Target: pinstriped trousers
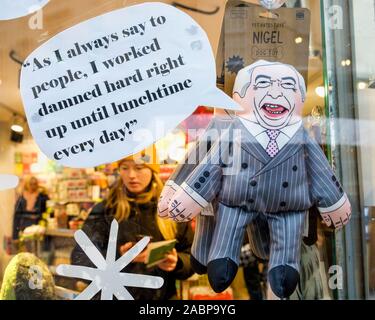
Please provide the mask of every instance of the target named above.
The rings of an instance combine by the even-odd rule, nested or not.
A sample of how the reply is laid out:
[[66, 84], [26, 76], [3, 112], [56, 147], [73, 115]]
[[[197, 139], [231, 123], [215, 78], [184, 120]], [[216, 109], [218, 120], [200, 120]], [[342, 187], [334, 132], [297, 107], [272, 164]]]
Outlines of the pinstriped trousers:
[[196, 235], [195, 235], [191, 253], [201, 264], [206, 265], [213, 260], [227, 257], [239, 264], [240, 249], [243, 243], [244, 232], [247, 228], [251, 247], [255, 255], [260, 258], [269, 260], [269, 270], [280, 265], [288, 265], [299, 271], [300, 250], [304, 227], [306, 212], [264, 213], [248, 212], [238, 207], [229, 207], [219, 202], [215, 217], [199, 215], [197, 219]]

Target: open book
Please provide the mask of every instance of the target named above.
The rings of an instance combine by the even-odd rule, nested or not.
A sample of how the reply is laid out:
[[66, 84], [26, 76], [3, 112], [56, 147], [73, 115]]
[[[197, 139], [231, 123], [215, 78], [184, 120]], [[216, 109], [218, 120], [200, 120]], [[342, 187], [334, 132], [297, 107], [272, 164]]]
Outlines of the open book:
[[160, 241], [156, 242], [152, 242], [147, 246], [146, 253], [146, 258], [145, 262], [147, 266], [148, 267], [152, 267], [156, 265], [166, 258], [164, 256], [174, 248], [177, 241], [178, 240], [174, 239], [172, 240]]

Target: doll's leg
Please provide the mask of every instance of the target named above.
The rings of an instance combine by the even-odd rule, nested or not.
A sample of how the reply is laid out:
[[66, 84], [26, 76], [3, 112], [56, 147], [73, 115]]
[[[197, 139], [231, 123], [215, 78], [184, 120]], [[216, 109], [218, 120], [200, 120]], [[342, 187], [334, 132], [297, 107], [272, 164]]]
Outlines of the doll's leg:
[[248, 235], [250, 247], [254, 255], [263, 260], [268, 260], [270, 251], [270, 237], [268, 223], [266, 218], [263, 214], [259, 214], [258, 216], [249, 223], [246, 230]]
[[210, 216], [198, 215], [196, 219], [196, 226], [195, 233], [190, 256], [191, 265], [194, 271], [199, 274], [203, 274], [207, 273], [207, 269], [208, 257], [214, 230], [215, 220], [215, 216]]
[[238, 269], [240, 250], [243, 240], [246, 225], [250, 223], [255, 214], [244, 211], [240, 208], [228, 207], [220, 203], [219, 202], [218, 209], [215, 214], [215, 228], [213, 234], [212, 243], [210, 249], [207, 268], [208, 276], [211, 286], [215, 292], [222, 292], [231, 284], [236, 274]]
[[270, 287], [273, 293], [281, 299], [288, 298], [295, 290], [299, 280], [299, 268], [301, 245], [303, 234], [306, 212], [287, 212], [285, 213], [266, 214], [268, 221], [271, 239], [268, 279]]

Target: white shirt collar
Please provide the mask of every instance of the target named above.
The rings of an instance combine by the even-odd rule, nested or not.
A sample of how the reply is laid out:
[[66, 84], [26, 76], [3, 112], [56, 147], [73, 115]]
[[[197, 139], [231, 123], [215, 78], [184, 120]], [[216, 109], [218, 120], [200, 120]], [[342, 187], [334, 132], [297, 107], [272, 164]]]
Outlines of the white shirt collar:
[[[239, 117], [240, 120], [253, 136], [256, 137], [266, 131], [267, 131], [267, 129], [263, 127], [258, 123], [254, 121], [241, 117]], [[289, 125], [279, 130], [283, 133], [284, 134], [289, 138], [292, 138], [294, 135], [302, 125], [302, 120], [299, 121], [291, 125]]]
[[298, 130], [302, 125], [302, 120], [299, 121], [293, 124], [287, 126], [279, 130], [283, 133], [290, 138], [292, 138]]

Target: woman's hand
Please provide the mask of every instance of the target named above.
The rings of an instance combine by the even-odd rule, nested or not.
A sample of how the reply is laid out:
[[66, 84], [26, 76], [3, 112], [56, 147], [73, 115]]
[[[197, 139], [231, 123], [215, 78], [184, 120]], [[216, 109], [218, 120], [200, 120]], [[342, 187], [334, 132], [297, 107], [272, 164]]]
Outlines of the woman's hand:
[[[134, 243], [132, 242], [128, 242], [121, 246], [120, 247], [120, 251], [121, 255], [123, 255], [134, 246]], [[146, 255], [146, 247], [139, 255], [132, 260], [132, 262], [134, 262], [145, 263]]]
[[178, 257], [176, 249], [174, 248], [171, 252], [167, 254], [165, 259], [160, 263], [158, 265], [159, 268], [164, 271], [170, 272], [174, 270], [175, 270], [178, 261]]

